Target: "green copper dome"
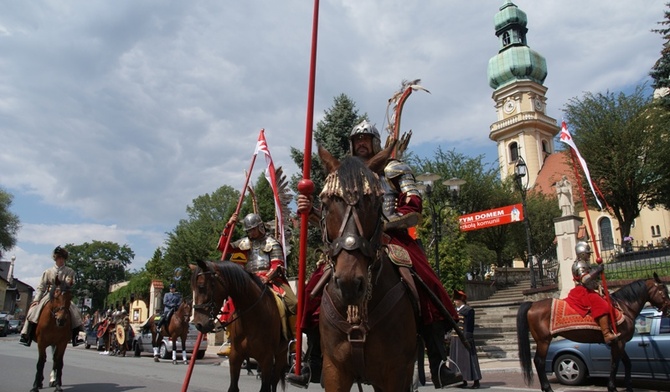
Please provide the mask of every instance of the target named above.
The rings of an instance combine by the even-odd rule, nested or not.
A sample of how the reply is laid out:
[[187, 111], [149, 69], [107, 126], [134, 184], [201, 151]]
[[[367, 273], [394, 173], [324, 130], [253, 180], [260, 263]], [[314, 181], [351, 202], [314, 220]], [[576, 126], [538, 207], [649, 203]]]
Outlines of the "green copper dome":
[[519, 80], [530, 80], [542, 85], [547, 75], [547, 68], [545, 58], [528, 47], [526, 42], [527, 24], [527, 15], [509, 0], [506, 0], [494, 18], [496, 33], [499, 39], [501, 49], [498, 54], [489, 60], [488, 69], [489, 85], [494, 89]]

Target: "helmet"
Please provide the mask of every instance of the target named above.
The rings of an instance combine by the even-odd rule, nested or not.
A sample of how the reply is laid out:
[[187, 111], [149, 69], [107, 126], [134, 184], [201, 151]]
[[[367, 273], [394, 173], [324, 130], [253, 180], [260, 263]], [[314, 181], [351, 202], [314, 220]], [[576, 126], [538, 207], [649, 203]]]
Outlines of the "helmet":
[[361, 135], [370, 135], [372, 138], [372, 149], [373, 154], [377, 154], [382, 150], [380, 134], [374, 125], [370, 123], [366, 120], [364, 120], [354, 127], [351, 132], [349, 137], [350, 143], [350, 151], [351, 155], [355, 155], [354, 146], [353, 142], [355, 137]]
[[66, 249], [59, 246], [57, 246], [54, 250], [52, 256], [55, 261], [57, 257], [63, 257], [64, 259], [68, 259], [69, 255], [68, 251]]
[[248, 231], [256, 227], [260, 226], [262, 231], [263, 231], [264, 228], [262, 219], [259, 214], [251, 213], [247, 215], [246, 215], [244, 219], [243, 220], [243, 227], [245, 231]]
[[176, 285], [173, 283], [172, 282], [169, 286], [170, 289], [176, 288]]
[[578, 260], [573, 263], [572, 267], [572, 271], [573, 279], [578, 282], [581, 281], [581, 277], [585, 274], [589, 273], [591, 269], [591, 268], [588, 262], [583, 260]]
[[576, 244], [575, 250], [577, 257], [577, 259], [582, 260], [589, 260], [592, 252], [591, 248], [587, 242], [581, 241]]

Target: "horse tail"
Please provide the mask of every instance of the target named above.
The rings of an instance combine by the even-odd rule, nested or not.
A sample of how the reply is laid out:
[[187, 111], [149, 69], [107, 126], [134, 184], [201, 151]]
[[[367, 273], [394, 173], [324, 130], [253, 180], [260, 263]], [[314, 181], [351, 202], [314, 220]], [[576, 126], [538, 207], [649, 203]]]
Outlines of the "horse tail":
[[518, 353], [524, 379], [526, 385], [530, 386], [533, 380], [533, 374], [531, 364], [530, 342], [529, 335], [529, 328], [527, 314], [533, 302], [523, 302], [520, 306], [517, 315], [517, 331]]

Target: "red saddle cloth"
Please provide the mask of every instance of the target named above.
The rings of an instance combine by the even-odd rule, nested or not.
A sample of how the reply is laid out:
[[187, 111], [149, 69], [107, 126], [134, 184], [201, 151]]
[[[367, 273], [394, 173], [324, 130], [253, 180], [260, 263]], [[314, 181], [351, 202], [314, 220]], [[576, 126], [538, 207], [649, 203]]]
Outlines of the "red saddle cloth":
[[[594, 318], [589, 315], [583, 317], [565, 301], [561, 299], [553, 299], [551, 307], [550, 328], [550, 333], [555, 334], [564, 331], [578, 329], [587, 329], [600, 330], [599, 325], [595, 322]], [[620, 310], [615, 308], [614, 313], [617, 325], [621, 324], [624, 320], [624, 315]]]

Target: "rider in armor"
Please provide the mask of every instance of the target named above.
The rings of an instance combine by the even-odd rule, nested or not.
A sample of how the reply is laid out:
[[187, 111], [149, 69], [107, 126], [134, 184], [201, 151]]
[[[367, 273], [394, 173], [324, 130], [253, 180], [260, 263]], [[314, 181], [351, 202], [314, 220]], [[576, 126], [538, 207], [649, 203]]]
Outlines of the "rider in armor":
[[610, 304], [598, 293], [598, 278], [604, 269], [604, 264], [600, 264], [593, 269], [589, 263], [592, 252], [590, 246], [585, 241], [579, 241], [575, 248], [577, 257], [573, 264], [572, 269], [573, 279], [576, 285], [569, 293], [565, 300], [583, 317], [590, 313], [600, 327], [602, 332], [605, 343], [609, 344], [620, 336], [620, 334], [614, 334], [611, 329], [609, 324]]
[[[256, 274], [264, 283], [269, 284], [283, 297], [287, 310], [292, 314], [296, 314], [297, 298], [285, 277], [285, 261], [282, 246], [276, 239], [266, 233], [264, 223], [259, 214], [251, 213], [243, 217], [243, 228], [248, 236], [231, 243], [229, 251], [241, 252], [246, 256], [245, 269], [249, 272]], [[223, 240], [227, 234], [237, 221], [237, 214], [233, 214], [229, 220], [222, 236]]]
[[[57, 246], [53, 252], [52, 257], [56, 265], [44, 271], [27, 314], [27, 322], [24, 323], [19, 343], [26, 346], [30, 346], [34, 336], [35, 327], [39, 319], [40, 313], [43, 307], [49, 299], [48, 294], [55, 283], [57, 276], [60, 281], [66, 281], [70, 286], [74, 284], [76, 273], [73, 269], [64, 265], [69, 255], [68, 251], [64, 248]], [[79, 332], [84, 330], [81, 315], [75, 304], [71, 302], [70, 307], [72, 334], [72, 345], [74, 347], [82, 343], [79, 337]]]
[[[425, 342], [428, 353], [431, 375], [437, 389], [462, 381], [462, 375], [451, 370], [445, 365], [448, 355], [444, 338], [446, 332], [452, 328], [445, 322], [445, 316], [440, 309], [444, 307], [454, 321], [458, 321], [459, 316], [450, 297], [430, 265], [422, 248], [407, 230], [418, 223], [422, 209], [421, 195], [410, 167], [402, 161], [391, 159], [380, 176], [384, 193], [383, 199], [384, 231], [390, 238], [389, 243], [404, 248], [409, 254], [414, 272], [441, 302], [442, 307], [432, 302], [430, 294], [426, 293], [422, 285], [418, 286], [422, 322], [419, 326], [419, 331]], [[350, 154], [366, 161], [382, 150], [380, 135], [374, 125], [365, 120], [354, 127], [350, 135]], [[313, 208], [311, 198], [298, 194], [298, 211], [302, 213], [310, 213], [310, 221], [317, 222], [321, 214]], [[305, 315], [302, 319], [307, 319], [310, 315]]]
[[178, 309], [182, 302], [182, 295], [176, 291], [176, 287], [175, 283], [171, 283], [169, 287], [169, 292], [164, 295], [163, 302], [164, 307], [162, 316], [156, 326], [157, 331], [161, 331], [160, 330], [164, 324], [168, 323], [169, 319], [174, 312]]

